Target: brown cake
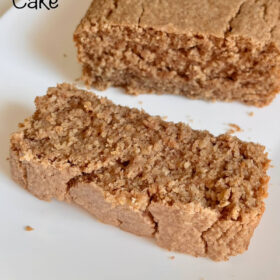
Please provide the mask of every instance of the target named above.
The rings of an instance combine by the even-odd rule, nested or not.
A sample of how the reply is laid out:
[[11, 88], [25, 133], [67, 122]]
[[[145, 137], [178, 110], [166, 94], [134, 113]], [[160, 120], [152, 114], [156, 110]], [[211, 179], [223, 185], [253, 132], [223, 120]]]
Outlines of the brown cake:
[[276, 0], [262, 0], [258, 1], [248, 0], [152, 0], [95, 0], [82, 20], [75, 33], [74, 37], [78, 50], [78, 58], [83, 66], [83, 78], [86, 83], [102, 90], [110, 86], [124, 87], [129, 94], [148, 93], [168, 93], [186, 96], [190, 98], [208, 100], [237, 101], [261, 107], [270, 103], [280, 88], [280, 2]]
[[252, 143], [247, 143], [229, 135], [215, 137], [206, 131], [197, 131], [182, 123], [167, 122], [138, 110], [115, 105], [105, 98], [99, 98], [91, 93], [79, 90], [65, 83], [49, 89], [47, 95], [36, 98], [36, 112], [20, 126], [20, 130], [11, 136], [10, 158], [12, 175], [15, 181], [37, 197], [44, 200], [58, 199], [77, 204], [87, 210], [102, 222], [117, 226], [126, 231], [143, 236], [154, 237], [159, 245], [165, 248], [197, 256], [209, 257], [214, 260], [225, 260], [246, 250], [254, 230], [258, 224], [264, 211], [264, 204], [263, 200], [266, 195], [269, 178], [266, 174], [269, 162], [262, 146]]

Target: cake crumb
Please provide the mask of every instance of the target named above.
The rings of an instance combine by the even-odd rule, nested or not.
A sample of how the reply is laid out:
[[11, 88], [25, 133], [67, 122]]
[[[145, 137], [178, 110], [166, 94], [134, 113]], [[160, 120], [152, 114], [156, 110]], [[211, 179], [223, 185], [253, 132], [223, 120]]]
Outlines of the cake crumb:
[[67, 58], [67, 54], [64, 53], [63, 56], [65, 58]]
[[227, 125], [230, 127], [227, 132], [227, 134], [233, 134], [237, 132], [242, 132], [243, 130], [236, 124], [231, 123]]
[[175, 258], [175, 256], [170, 256], [169, 258], [170, 260], [174, 260]]
[[33, 231], [35, 229], [30, 226], [25, 226], [25, 231]]
[[5, 159], [8, 161], [11, 159], [8, 157]]
[[161, 116], [162, 120], [167, 120], [169, 118], [167, 116], [163, 116], [162, 118]]
[[253, 117], [254, 116], [254, 112], [248, 112], [248, 114], [247, 112], [248, 116]]
[[193, 123], [193, 119], [188, 115], [186, 116], [187, 118], [189, 123]]
[[142, 101], [138, 101], [138, 104], [142, 105], [144, 103]]

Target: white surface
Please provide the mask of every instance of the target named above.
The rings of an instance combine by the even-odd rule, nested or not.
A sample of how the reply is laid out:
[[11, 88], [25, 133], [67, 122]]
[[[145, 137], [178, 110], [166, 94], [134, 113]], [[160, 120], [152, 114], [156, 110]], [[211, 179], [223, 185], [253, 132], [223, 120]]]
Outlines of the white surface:
[[[128, 279], [160, 279], [223, 280], [227, 279], [250, 280], [280, 280], [280, 203], [280, 130], [279, 126], [280, 114], [280, 95], [269, 107], [258, 109], [237, 104], [217, 103], [213, 104], [172, 96], [143, 95], [138, 97], [127, 96], [117, 89], [111, 89], [101, 94], [105, 95], [117, 103], [137, 107], [143, 107], [148, 113], [168, 116], [168, 120], [188, 122], [189, 118], [193, 119], [192, 128], [207, 129], [216, 135], [226, 131], [228, 123], [236, 123], [245, 131], [237, 135], [244, 140], [251, 140], [266, 145], [274, 168], [270, 170], [271, 180], [269, 191], [270, 195], [266, 201], [267, 209], [260, 224], [255, 233], [248, 252], [223, 263], [215, 263], [206, 259], [198, 259], [185, 255], [175, 254], [159, 248], [149, 240], [137, 237], [110, 226], [101, 224], [77, 207], [57, 202], [46, 203], [38, 200], [11, 181], [7, 162], [9, 134], [16, 129], [16, 124], [32, 113], [34, 108], [33, 101], [36, 95], [44, 95], [48, 86], [54, 86], [57, 82], [72, 81], [80, 75], [80, 67], [76, 60], [76, 53], [72, 40], [72, 32], [92, 0], [60, 0], [60, 7], [53, 11], [36, 11], [11, 9], [0, 20], [0, 157], [0, 279], [7, 280], [50, 280]], [[34, 232], [27, 232], [23, 229], [26, 224], [35, 228]], [[247, 112], [255, 112], [254, 117], [248, 117]], [[168, 259], [174, 255], [176, 260]], [[144, 101], [141, 106], [138, 101]]]

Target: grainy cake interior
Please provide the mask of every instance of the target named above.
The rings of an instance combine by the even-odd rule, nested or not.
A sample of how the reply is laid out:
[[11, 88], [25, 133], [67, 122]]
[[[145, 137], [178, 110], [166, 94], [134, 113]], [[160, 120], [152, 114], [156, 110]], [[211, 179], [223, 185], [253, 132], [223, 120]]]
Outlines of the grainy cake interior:
[[215, 137], [206, 131], [197, 131], [182, 123], [165, 122], [159, 117], [151, 116], [142, 111], [115, 105], [108, 100], [65, 84], [50, 88], [46, 96], [36, 98], [36, 112], [20, 126], [20, 130], [11, 136], [11, 168], [14, 179], [39, 198], [46, 200], [54, 198], [79, 204], [93, 214], [101, 221], [112, 224], [139, 235], [154, 236], [162, 247], [198, 256], [207, 256], [215, 260], [224, 260], [247, 249], [252, 234], [259, 221], [264, 210], [263, 200], [266, 196], [267, 184], [269, 179], [266, 173], [269, 163], [263, 146], [252, 143], [243, 142], [235, 137], [224, 135]]
[[280, 89], [280, 23], [279, 18], [280, 4], [279, 0], [218, 0], [214, 1], [206, 0], [153, 0], [95, 0], [82, 20], [75, 33], [74, 37], [78, 50], [78, 58], [83, 66], [83, 79], [88, 85], [92, 85], [99, 89], [104, 89], [110, 86], [117, 86], [124, 87], [128, 93], [135, 94], [152, 92], [177, 94], [186, 96], [190, 98], [210, 100], [237, 101], [261, 107], [270, 103]]

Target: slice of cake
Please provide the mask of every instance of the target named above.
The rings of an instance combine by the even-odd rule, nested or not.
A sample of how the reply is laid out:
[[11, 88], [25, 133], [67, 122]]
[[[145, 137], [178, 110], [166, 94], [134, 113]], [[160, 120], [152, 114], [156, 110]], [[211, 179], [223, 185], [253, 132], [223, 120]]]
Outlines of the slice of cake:
[[74, 37], [78, 50], [78, 58], [83, 66], [83, 79], [88, 85], [92, 85], [99, 89], [104, 89], [110, 86], [117, 86], [124, 87], [128, 93], [133, 94], [154, 92], [159, 93], [168, 93], [186, 96], [190, 98], [208, 100], [237, 101], [261, 107], [270, 103], [280, 88], [280, 2], [276, 0], [263, 0], [259, 1], [247, 0], [164, 0], [160, 1], [140, 0], [94, 0], [88, 11], [75, 32]]
[[247, 143], [228, 135], [215, 137], [206, 131], [197, 131], [182, 123], [177, 124], [163, 121], [160, 117], [151, 116], [142, 111], [116, 105], [104, 98], [99, 98], [91, 93], [79, 90], [65, 83], [49, 89], [47, 95], [36, 98], [36, 112], [20, 126], [20, 130], [11, 136], [10, 160], [13, 179], [37, 197], [44, 200], [58, 199], [78, 204], [104, 223], [112, 224], [132, 233], [143, 236], [154, 237], [159, 245], [165, 248], [197, 256], [203, 256], [218, 260], [226, 260], [230, 256], [244, 252], [247, 248], [251, 237], [264, 211], [264, 199], [267, 193], [267, 184], [270, 178], [265, 174], [270, 163], [262, 146], [252, 143]]

